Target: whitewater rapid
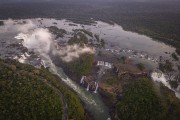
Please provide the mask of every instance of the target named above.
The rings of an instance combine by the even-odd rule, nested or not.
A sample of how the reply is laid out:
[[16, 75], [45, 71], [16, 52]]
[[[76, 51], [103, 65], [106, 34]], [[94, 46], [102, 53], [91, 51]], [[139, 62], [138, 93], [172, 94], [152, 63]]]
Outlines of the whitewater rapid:
[[[110, 117], [109, 116], [108, 108], [106, 107], [101, 99], [100, 95], [97, 93], [92, 93], [77, 84], [69, 78], [68, 77], [63, 71], [60, 67], [58, 67], [54, 64], [52, 59], [51, 59], [50, 55], [59, 55], [62, 53], [57, 54], [58, 52], [62, 52], [66, 50], [67, 49], [59, 51], [54, 46], [54, 42], [51, 34], [47, 29], [39, 28], [32, 30], [28, 33], [21, 33], [14, 37], [17, 39], [22, 40], [22, 45], [28, 49], [28, 51], [32, 51], [39, 56], [41, 60], [41, 64], [46, 68], [49, 68], [50, 72], [58, 76], [71, 88], [78, 94], [81, 99], [85, 104], [87, 109], [91, 112], [96, 120], [106, 120]], [[68, 60], [71, 60], [70, 57], [78, 57], [77, 53], [78, 54], [80, 54], [84, 52], [90, 52], [91, 50], [92, 49], [85, 47], [87, 48], [82, 49], [78, 49], [76, 52], [76, 56], [72, 56], [72, 55], [68, 57]], [[20, 58], [19, 61], [24, 63], [25, 59], [28, 59], [22, 55], [23, 57]], [[73, 51], [77, 49], [72, 50], [74, 47], [74, 45], [71, 49], [72, 52]], [[23, 59], [24, 57], [24, 61]]]
[[178, 85], [178, 87], [176, 89], [172, 88], [167, 79], [165, 74], [163, 73], [159, 73], [161, 72], [157, 73], [159, 72], [154, 72], [151, 74], [152, 80], [154, 80], [156, 82], [160, 82], [165, 86], [169, 88], [169, 89], [174, 91], [177, 98], [178, 97], [180, 100], [180, 85]]
[[[85, 52], [89, 52], [93, 53], [93, 50], [90, 48], [81, 49], [81, 47], [77, 46], [71, 46], [65, 47], [61, 49], [57, 48], [57, 44], [54, 39], [52, 34], [44, 27], [40, 28], [32, 22], [30, 21], [28, 22], [24, 25], [14, 25], [14, 23], [10, 21], [10, 22], [5, 23], [7, 27], [4, 28], [10, 30], [11, 30], [12, 27], [18, 29], [17, 31], [19, 34], [15, 38], [19, 40], [22, 40], [22, 45], [30, 51], [32, 51], [40, 58], [36, 58], [41, 60], [41, 64], [45, 67], [48, 67], [50, 71], [54, 74], [58, 75], [62, 80], [78, 94], [83, 102], [85, 102], [86, 106], [93, 115], [94, 116], [96, 120], [105, 120], [109, 118], [109, 113], [107, 108], [103, 103], [98, 93], [91, 93], [84, 88], [80, 86], [66, 76], [61, 68], [56, 66], [50, 56], [53, 55], [59, 56], [62, 60], [67, 61], [71, 61], [73, 57], [77, 57], [78, 58], [80, 53]], [[108, 26], [104, 23], [98, 22], [98, 26], [86, 26], [87, 28], [92, 30], [93, 32], [98, 33], [99, 31], [106, 32], [107, 29], [107, 33], [101, 34], [101, 36], [109, 40], [118, 40], [116, 41], [112, 41], [116, 43], [120, 39], [121, 39], [120, 45], [124, 45], [124, 43], [127, 48], [132, 48], [131, 44], [138, 49], [140, 48], [146, 51], [150, 51], [155, 50], [154, 53], [157, 53], [157, 51], [161, 51], [158, 55], [158, 56], [164, 54], [164, 48], [169, 50], [170, 51], [174, 51], [174, 47], [173, 49], [168, 47], [169, 46], [162, 45], [166, 47], [160, 48], [161, 44], [151, 40], [151, 39], [148, 38], [145, 42], [145, 36], [141, 36], [133, 33], [123, 31], [120, 29], [119, 31], [119, 26], [112, 26], [105, 28], [102, 26]], [[171, 87], [167, 81], [167, 80], [164, 74], [163, 73], [160, 77], [157, 72], [153, 72], [151, 76], [154, 81], [159, 82], [160, 82], [166, 86], [170, 89], [174, 91], [177, 97], [180, 98], [179, 89], [180, 89], [179, 85], [176, 90], [172, 88]], [[69, 26], [71, 29], [75, 28], [69, 25], [62, 22], [63, 23], [59, 22], [61, 23], [57, 23], [62, 27], [65, 27], [62, 29], [69, 29]], [[20, 57], [19, 61], [23, 63], [27, 60], [29, 56], [24, 54]], [[137, 42], [135, 46], [135, 43], [133, 42], [140, 40], [142, 41]], [[144, 42], [143, 49], [141, 44], [143, 41]], [[147, 45], [152, 46], [148, 49]], [[127, 35], [122, 38], [121, 38], [123, 35]], [[126, 41], [129, 41], [127, 46]], [[112, 38], [114, 37], [112, 36], [116, 37], [118, 38]], [[148, 45], [151, 43], [153, 45]], [[43, 25], [45, 24], [47, 23], [43, 23]], [[80, 30], [81, 28], [78, 27]], [[121, 34], [118, 33], [120, 32]], [[129, 38], [130, 35], [130, 40]], [[160, 50], [158, 49], [161, 48]], [[68, 56], [63, 56], [66, 55]]]

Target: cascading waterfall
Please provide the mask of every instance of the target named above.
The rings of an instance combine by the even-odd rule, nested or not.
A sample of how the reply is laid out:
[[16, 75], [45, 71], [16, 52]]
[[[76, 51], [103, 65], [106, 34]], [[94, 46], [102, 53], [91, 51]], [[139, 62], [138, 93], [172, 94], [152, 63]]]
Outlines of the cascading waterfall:
[[160, 82], [164, 84], [164, 85], [170, 89], [171, 89], [171, 87], [166, 78], [165, 79], [165, 75], [163, 73], [153, 72], [151, 76], [154, 81]]
[[[28, 48], [29, 51], [33, 51], [36, 55], [40, 55], [38, 57], [41, 61], [43, 66], [49, 68], [49, 70], [53, 73], [57, 75], [70, 87], [78, 94], [87, 107], [92, 112], [95, 117], [96, 120], [106, 120], [108, 115], [108, 111], [104, 105], [103, 105], [102, 101], [98, 95], [100, 94], [91, 94], [91, 92], [88, 92], [85, 87], [80, 86], [66, 76], [61, 68], [57, 66], [53, 63], [53, 61], [49, 55], [51, 55], [50, 50], [45, 48], [50, 48], [50, 46], [54, 54], [59, 53], [63, 56], [62, 53], [63, 51], [59, 50], [60, 48], [55, 42], [49, 33], [49, 31], [44, 29], [48, 26], [46, 25], [45, 26], [46, 20], [42, 22], [41, 23], [41, 19], [39, 26], [36, 22], [37, 26], [30, 20], [29, 24], [19, 25], [17, 26], [12, 24], [14, 22], [10, 22], [12, 25], [8, 25], [9, 30], [14, 29], [12, 30], [17, 30], [17, 32], [24, 32], [15, 37], [18, 39], [23, 39], [24, 41], [22, 42], [24, 47]], [[124, 44], [124, 42], [128, 43], [128, 46], [135, 45], [133, 46], [137, 47], [143, 43], [144, 45], [148, 47], [147, 50], [145, 46], [141, 48], [145, 51], [149, 51], [150, 53], [155, 50], [155, 53], [160, 50], [162, 49], [158, 49], [160, 44], [155, 44], [151, 42], [149, 38], [142, 37], [138, 35], [136, 35], [138, 39], [137, 41], [140, 40], [140, 42], [131, 44], [131, 40], [134, 40], [135, 36], [131, 33], [125, 32], [121, 30], [122, 28], [120, 27], [120, 32], [117, 37], [116, 32], [109, 31], [106, 29], [110, 27], [107, 27], [104, 23], [102, 24], [106, 26], [101, 30], [98, 26], [97, 28], [93, 27], [95, 30], [92, 29], [92, 32], [103, 31], [102, 36], [104, 33], [104, 35], [110, 32], [112, 33], [110, 39], [111, 40], [116, 40], [111, 42], [117, 42], [117, 39], [119, 42], [119, 37], [125, 34], [126, 34], [128, 38], [130, 35], [130, 39], [122, 42], [121, 48]], [[166, 85], [169, 89], [172, 89], [168, 82], [166, 82], [170, 79], [174, 79], [174, 76], [170, 76], [168, 77], [165, 75], [161, 73], [160, 74], [156, 74], [156, 72], [153, 72], [152, 75], [153, 80], [156, 81], [161, 82]], [[139, 49], [139, 48], [135, 51], [131, 50], [127, 50], [122, 48], [117, 51], [116, 50], [116, 49], [107, 50], [109, 51], [113, 54], [117, 53], [118, 54], [121, 52], [128, 53], [133, 54], [129, 56], [132, 58], [140, 57], [144, 58], [145, 56], [138, 53]], [[68, 26], [64, 26], [63, 30], [64, 28], [70, 29], [75, 29], [79, 27], [70, 26], [67, 24]], [[155, 60], [157, 59], [147, 55], [147, 60], [152, 61], [157, 61]], [[169, 52], [175, 52], [170, 47], [163, 45], [163, 50], [165, 46]], [[94, 92], [96, 93], [98, 90], [99, 85], [96, 81], [95, 84], [95, 88]], [[174, 90], [177, 96], [180, 92], [180, 84], [176, 90]], [[98, 61], [97, 66], [102, 65], [104, 65], [104, 61]], [[102, 71], [98, 78], [100, 78], [103, 73], [103, 69]], [[40, 26], [44, 27], [41, 30], [36, 28], [39, 28]], [[54, 48], [52, 48], [51, 43], [55, 44]], [[156, 46], [150, 49], [149, 48], [149, 47], [147, 46]], [[56, 25], [59, 27], [63, 27], [63, 25], [59, 24], [61, 25]], [[82, 84], [84, 84], [84, 79], [81, 80]], [[97, 22], [97, 25], [101, 24], [101, 22]], [[65, 47], [64, 51], [67, 51], [67, 48]], [[69, 49], [70, 51], [64, 53], [70, 53], [71, 49]], [[22, 60], [26, 57], [22, 56]], [[147, 45], [146, 40], [149, 41]], [[38, 39], [42, 37], [44, 39]], [[76, 48], [80, 49], [80, 46]], [[48, 25], [49, 25], [49, 19], [48, 21]], [[157, 55], [162, 55], [158, 53]], [[108, 65], [110, 69], [110, 64]], [[71, 55], [75, 55], [73, 54], [71, 53]], [[69, 57], [73, 57], [75, 56], [71, 56]], [[34, 21], [38, 21], [38, 18], [37, 20]], [[62, 23], [65, 25], [64, 22]], [[117, 28], [116, 24], [115, 27]], [[117, 32], [117, 29], [113, 29], [116, 30]], [[59, 21], [56, 22], [59, 23]], [[154, 54], [154, 52], [151, 53]], [[107, 37], [109, 36], [104, 36]], [[81, 51], [83, 50], [78, 50]], [[164, 54], [164, 49], [163, 52]], [[28, 64], [28, 59], [27, 62]]]
[[84, 80], [86, 76], [82, 76], [81, 81], [80, 79], [80, 84], [84, 84]]
[[98, 83], [96, 83], [96, 87], [94, 93], [98, 93], [97, 92], [99, 86]]
[[[178, 85], [177, 89], [173, 89], [169, 83], [165, 74], [161, 72], [153, 72], [151, 75], [151, 77], [154, 81], [159, 82], [160, 82], [167, 87], [175, 92], [176, 97], [180, 98], [180, 92], [179, 87], [180, 89], [180, 85]], [[175, 78], [174, 76], [173, 78]]]
[[90, 85], [88, 83], [87, 90], [88, 92], [89, 90]]
[[[98, 95], [100, 94], [93, 94], [89, 92], [87, 92], [87, 90], [77, 84], [65, 75], [62, 69], [56, 66], [53, 62], [50, 56], [50, 49], [54, 49], [55, 48], [50, 48], [52, 43], [51, 39], [51, 35], [49, 34], [47, 30], [39, 29], [37, 29], [41, 31], [39, 32], [34, 32], [31, 34], [18, 34], [20, 35], [16, 36], [16, 39], [20, 39], [24, 40], [22, 42], [24, 47], [28, 48], [29, 51], [32, 51], [36, 53], [40, 58], [43, 66], [49, 68], [50, 72], [60, 77], [62, 80], [63, 81], [77, 93], [81, 99], [85, 104], [88, 109], [93, 115], [96, 120], [107, 120], [109, 117], [108, 109], [107, 108], [102, 101], [100, 96]], [[80, 82], [84, 83], [84, 78], [86, 77], [83, 77], [83, 78]], [[43, 35], [46, 34], [46, 36]], [[88, 88], [89, 90], [89, 87]]]

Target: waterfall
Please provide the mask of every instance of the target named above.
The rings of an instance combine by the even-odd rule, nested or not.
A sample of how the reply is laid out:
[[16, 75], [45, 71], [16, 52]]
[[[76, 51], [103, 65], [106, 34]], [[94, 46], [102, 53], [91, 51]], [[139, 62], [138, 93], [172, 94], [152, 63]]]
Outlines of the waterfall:
[[89, 90], [89, 85], [88, 83], [87, 90], [88, 92]]
[[95, 81], [95, 87], [97, 83]]
[[108, 67], [109, 66], [107, 61], [106, 63], [105, 61], [105, 66]]
[[[37, 58], [41, 60], [43, 66], [48, 68], [50, 72], [51, 72], [59, 77], [63, 82], [77, 93], [80, 98], [85, 104], [84, 104], [86, 108], [90, 111], [96, 120], [107, 120], [109, 113], [107, 108], [102, 101], [100, 95], [98, 94], [93, 94], [89, 92], [88, 92], [81, 86], [80, 86], [73, 81], [69, 78], [68, 78], [61, 67], [56, 66], [52, 59], [50, 55], [56, 56], [60, 56], [60, 55], [56, 53], [61, 53], [58, 49], [57, 51], [56, 42], [55, 44], [52, 36], [47, 29], [41, 28], [43, 29], [37, 28], [39, 29], [32, 29], [27, 31], [27, 34], [23, 33], [15, 37], [17, 39], [19, 39], [23, 40], [22, 43], [22, 45], [28, 49], [30, 51], [32, 51], [39, 57]], [[83, 84], [84, 84], [86, 76], [85, 76], [81, 78], [80, 82]], [[89, 89], [90, 85], [88, 88]]]
[[98, 93], [97, 92], [99, 86], [98, 83], [96, 83], [96, 87], [94, 93]]
[[100, 61], [98, 61], [97, 66], [101, 65], [100, 64]]
[[162, 73], [153, 72], [151, 76], [154, 81], [160, 82], [170, 89], [171, 89], [171, 87], [166, 78], [165, 79], [165, 75]]
[[81, 80], [80, 81], [81, 84], [84, 84], [84, 80], [85, 76], [82, 76]]
[[116, 68], [116, 72], [120, 71], [118, 70], [120, 69]]
[[180, 98], [180, 93], [178, 89], [180, 85], [179, 85], [177, 89], [173, 89], [170, 85], [167, 79], [165, 74], [156, 72], [153, 72], [151, 75], [152, 80], [157, 81], [155, 82], [160, 82], [167, 87], [175, 92], [176, 97]]

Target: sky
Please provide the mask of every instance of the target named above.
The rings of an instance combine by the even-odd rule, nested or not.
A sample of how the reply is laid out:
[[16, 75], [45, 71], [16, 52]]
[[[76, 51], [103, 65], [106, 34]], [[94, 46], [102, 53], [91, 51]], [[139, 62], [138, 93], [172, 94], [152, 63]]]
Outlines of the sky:
[[[143, 2], [152, 1], [154, 2], [159, 1], [180, 1], [180, 0], [68, 0], [71, 1], [139, 1]], [[0, 2], [17, 2], [15, 1], [20, 2], [25, 2], [26, 1], [31, 2], [34, 1], [32, 2], [37, 1], [39, 2], [40, 1], [45, 1], [43, 2], [50, 1], [63, 1], [61, 0], [0, 0]], [[65, 1], [69, 1], [67, 0], [62, 0]]]
[[154, 3], [159, 2], [163, 2], [167, 1], [170, 2], [174, 2], [175, 1], [180, 2], [180, 0], [0, 0], [0, 4], [7, 3], [14, 3], [29, 2], [34, 2], [32, 3], [37, 2], [54, 2], [55, 1], [61, 3], [63, 1], [67, 3], [70, 2], [76, 2], [77, 1], [79, 3], [84, 2], [82, 3], [87, 2], [92, 2], [90, 3], [95, 2], [115, 2], [119, 1], [119, 2], [123, 1], [128, 2], [153, 2]]

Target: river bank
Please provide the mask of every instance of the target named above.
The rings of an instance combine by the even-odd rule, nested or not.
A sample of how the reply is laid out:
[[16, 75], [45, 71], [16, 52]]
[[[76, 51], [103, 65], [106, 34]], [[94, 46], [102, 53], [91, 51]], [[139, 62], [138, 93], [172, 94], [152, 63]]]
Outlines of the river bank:
[[[59, 82], [61, 84], [76, 94], [78, 93], [75, 91], [64, 82], [63, 81], [58, 75], [54, 74], [54, 76]], [[84, 110], [85, 108], [85, 115], [87, 119], [88, 120], [94, 120], [94, 118], [91, 112], [89, 111], [88, 110], [88, 109], [84, 107]], [[83, 104], [83, 106], [85, 106], [85, 104], [81, 99], [81, 104]]]

